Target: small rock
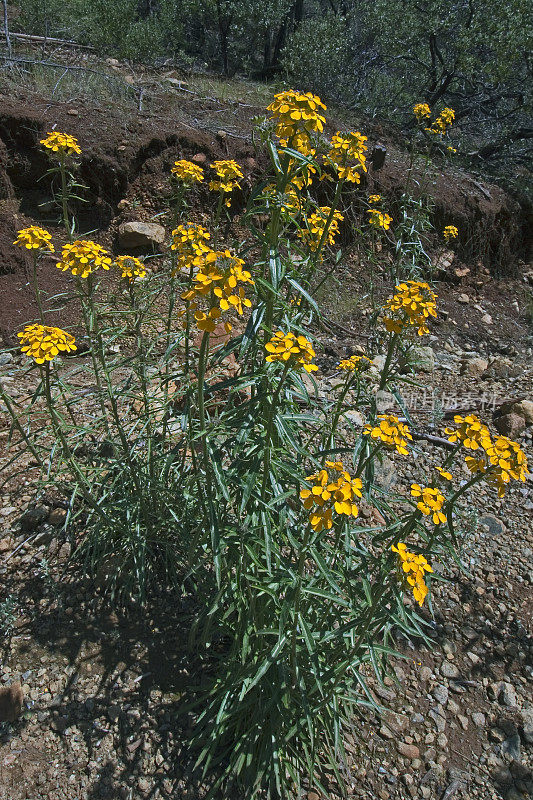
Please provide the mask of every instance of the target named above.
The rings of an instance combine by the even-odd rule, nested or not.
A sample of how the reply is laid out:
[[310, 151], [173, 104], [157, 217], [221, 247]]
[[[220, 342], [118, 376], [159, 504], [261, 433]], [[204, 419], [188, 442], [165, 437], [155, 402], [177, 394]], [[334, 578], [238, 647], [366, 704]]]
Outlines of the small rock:
[[471, 714], [474, 724], [478, 727], [484, 727], [486, 723], [486, 718], [484, 714], [480, 712], [475, 712]]
[[22, 515], [20, 519], [21, 528], [23, 532], [30, 532], [36, 529], [41, 524], [47, 520], [49, 513], [49, 508], [43, 505], [38, 505], [33, 508], [26, 510]]
[[458, 668], [454, 664], [447, 660], [442, 662], [440, 669], [440, 673], [445, 677], [452, 679], [456, 679], [460, 676], [460, 672]]
[[67, 515], [67, 511], [62, 508], [53, 508], [50, 512], [48, 519], [49, 523], [54, 526], [62, 526], [66, 519]]
[[164, 243], [165, 235], [165, 228], [158, 224], [132, 221], [121, 224], [119, 228], [119, 242], [121, 246], [127, 249], [133, 249], [150, 247], [154, 245], [160, 246]]
[[13, 354], [7, 351], [3, 351], [1, 352], [0, 353], [0, 366], [5, 366], [13, 361]]
[[512, 684], [504, 682], [499, 694], [498, 699], [501, 703], [507, 707], [513, 708], [518, 705], [516, 692]]
[[207, 156], [203, 153], [199, 152], [192, 156], [192, 161], [198, 164], [202, 164], [206, 163], [207, 159]]
[[416, 745], [403, 742], [399, 742], [397, 746], [398, 752], [402, 755], [410, 760], [416, 759], [420, 757], [420, 750]]
[[15, 682], [10, 687], [0, 687], [0, 722], [14, 722], [21, 714], [24, 696], [20, 682]]
[[496, 357], [490, 364], [487, 370], [487, 375], [493, 377], [504, 379], [514, 377], [518, 377], [522, 371], [522, 367], [507, 358], [501, 357]]
[[482, 317], [481, 321], [482, 323], [487, 325], [491, 325], [493, 321], [491, 315], [487, 313], [485, 313]]
[[443, 706], [448, 702], [449, 691], [447, 687], [441, 684], [437, 684], [432, 691], [432, 694], [436, 701]]
[[470, 299], [468, 295], [464, 294], [460, 294], [457, 299], [459, 303], [464, 304], [468, 304], [470, 303]]
[[529, 744], [533, 744], [533, 705], [527, 705], [521, 712], [522, 732], [525, 742]]
[[502, 742], [501, 747], [502, 754], [506, 755], [510, 758], [514, 760], [519, 761], [521, 757], [521, 749], [520, 738], [518, 734], [517, 734], [506, 739]]
[[480, 517], [479, 522], [480, 525], [488, 527], [488, 531], [491, 537], [500, 536], [506, 532], [506, 527], [502, 521], [492, 514], [485, 514]]
[[471, 358], [466, 358], [461, 361], [461, 374], [470, 377], [477, 378], [481, 377], [488, 367], [488, 361], [481, 357], [475, 357]]
[[75, 117], [79, 115], [79, 111], [76, 109], [69, 109], [67, 112], [68, 115], [71, 116]]
[[495, 427], [499, 433], [512, 439], [516, 439], [526, 428], [526, 423], [523, 417], [515, 413], [511, 413], [501, 416], [495, 417], [493, 421]]

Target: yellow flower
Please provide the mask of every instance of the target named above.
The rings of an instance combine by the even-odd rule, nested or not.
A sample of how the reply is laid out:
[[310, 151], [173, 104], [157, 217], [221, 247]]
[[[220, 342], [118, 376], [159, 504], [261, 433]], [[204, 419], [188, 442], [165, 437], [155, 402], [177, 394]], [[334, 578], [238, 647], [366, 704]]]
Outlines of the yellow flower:
[[30, 357], [34, 359], [37, 364], [43, 364], [46, 362], [51, 362], [56, 356], [62, 352], [71, 352], [76, 350], [75, 341], [74, 337], [60, 328], [45, 326], [38, 324], [27, 325], [17, 336], [21, 339], [21, 351]]
[[445, 501], [444, 497], [438, 488], [428, 487], [423, 488], [417, 484], [411, 484], [411, 495], [416, 498], [420, 498], [417, 507], [425, 516], [431, 515], [435, 526], [445, 522], [446, 518], [441, 510]]
[[[233, 160], [220, 160], [214, 162], [211, 166], [215, 171], [220, 180], [214, 180], [209, 183], [209, 190], [225, 193], [231, 193], [234, 188], [240, 188], [239, 180], [243, 178], [243, 173], [237, 163]], [[229, 207], [231, 201], [227, 200], [225, 204]]]
[[499, 496], [504, 497], [506, 486], [512, 479], [524, 482], [529, 471], [526, 457], [519, 444], [504, 436], [499, 435], [494, 441], [484, 440], [484, 447], [487, 458], [487, 481], [497, 487]]
[[186, 223], [177, 226], [172, 232], [172, 238], [171, 249], [177, 252], [177, 262], [175, 267], [172, 271], [173, 277], [182, 270], [190, 270], [192, 267], [201, 265], [203, 256], [211, 251], [205, 242], [210, 239], [210, 234], [205, 228], [198, 224], [192, 223]]
[[201, 167], [187, 160], [177, 160], [171, 170], [171, 172], [174, 177], [189, 187], [197, 183], [203, 182], [204, 178], [204, 173]]
[[360, 183], [360, 171], [367, 172], [365, 151], [368, 149], [366, 143], [367, 137], [358, 132], [352, 132], [343, 136], [339, 131], [332, 137], [331, 144], [331, 148], [327, 155], [326, 162], [331, 163], [335, 170], [339, 179], [355, 183]]
[[62, 249], [61, 261], [56, 264], [58, 268], [64, 271], [71, 270], [73, 275], [78, 275], [83, 278], [88, 277], [91, 273], [99, 268], [109, 270], [112, 265], [112, 260], [107, 250], [95, 242], [88, 240], [77, 240], [70, 244], [66, 244]]
[[361, 356], [353, 355], [348, 359], [341, 360], [338, 366], [339, 369], [350, 372], [361, 372], [372, 367], [372, 361], [362, 354]]
[[363, 435], [371, 435], [371, 438], [380, 440], [389, 447], [396, 450], [400, 454], [408, 454], [408, 440], [412, 440], [412, 436], [407, 426], [399, 421], [395, 415], [390, 414], [378, 415], [379, 424], [374, 426], [368, 423], [364, 426]]
[[370, 215], [369, 222], [373, 226], [378, 228], [380, 227], [384, 229], [384, 230], [388, 230], [393, 219], [390, 215], [386, 213], [382, 213], [379, 209], [373, 208], [367, 210]]
[[440, 467], [435, 467], [436, 470], [439, 474], [444, 480], [451, 481], [453, 478], [452, 474], [448, 471], [447, 471]]
[[430, 133], [435, 134], [444, 135], [449, 127], [452, 125], [455, 118], [455, 111], [450, 108], [444, 108], [440, 115], [436, 118], [430, 127], [426, 127], [425, 130]]
[[305, 155], [315, 154], [310, 142], [310, 136], [322, 133], [326, 119], [320, 113], [320, 109], [326, 110], [326, 106], [322, 102], [319, 97], [309, 93], [303, 94], [293, 90], [286, 90], [275, 95], [274, 100], [266, 109], [272, 113], [270, 119], [275, 122], [275, 132], [279, 139], [282, 147], [290, 147]]
[[343, 215], [336, 210], [334, 211], [327, 231], [327, 235], [323, 238], [331, 211], [331, 207], [319, 207], [316, 212], [312, 213], [307, 220], [307, 228], [303, 228], [298, 231], [299, 238], [305, 243], [312, 252], [317, 251], [321, 241], [333, 245], [335, 242], [335, 238], [339, 233], [338, 223], [344, 220]]
[[29, 249], [47, 250], [52, 253], [54, 252], [54, 247], [51, 241], [51, 234], [43, 228], [33, 225], [18, 231], [17, 238], [13, 244]]
[[398, 555], [402, 578], [412, 589], [415, 600], [422, 606], [428, 591], [427, 585], [425, 583], [425, 572], [433, 573], [433, 571], [424, 556], [415, 554], [408, 551], [404, 543], [399, 542], [396, 546], [392, 544], [391, 549]]
[[416, 327], [420, 336], [430, 332], [426, 322], [429, 316], [436, 317], [436, 295], [425, 282], [407, 281], [396, 287], [395, 294], [389, 298], [383, 308], [385, 314], [383, 321], [385, 328], [390, 332], [398, 333], [410, 326]]
[[443, 233], [445, 241], [447, 242], [458, 237], [458, 228], [452, 225], [447, 225], [444, 229]]
[[381, 200], [381, 195], [377, 194], [373, 194], [369, 196], [368, 200], [370, 204], [376, 204], [380, 202]]
[[480, 448], [485, 449], [486, 445], [490, 444], [490, 433], [488, 428], [479, 419], [476, 415], [472, 414], [467, 416], [455, 415], [453, 420], [459, 427], [456, 429], [446, 427], [445, 432], [448, 436], [448, 440], [453, 443], [461, 442], [466, 449], [476, 450]]
[[326, 461], [324, 467], [315, 474], [307, 476], [305, 480], [311, 484], [311, 488], [301, 489], [300, 495], [304, 508], [310, 512], [309, 519], [310, 524], [315, 531], [319, 532], [324, 529], [331, 529], [333, 522], [333, 513], [354, 517], [358, 517], [359, 511], [354, 499], [362, 497], [362, 481], [358, 478], [352, 478], [341, 462]]
[[48, 133], [46, 138], [39, 141], [42, 145], [53, 152], [65, 156], [63, 155], [81, 154], [81, 150], [77, 142], [76, 138], [67, 134], [54, 131]]
[[121, 277], [127, 279], [129, 283], [133, 283], [138, 279], [143, 279], [146, 275], [146, 270], [144, 265], [137, 257], [126, 255], [122, 255], [115, 258], [114, 265], [121, 270]]
[[[245, 295], [243, 284], [255, 285], [250, 273], [244, 269], [244, 261], [233, 255], [229, 250], [221, 251], [208, 251], [197, 256], [195, 262], [198, 266], [198, 271], [194, 278], [191, 288], [181, 295], [182, 299], [189, 303], [188, 309], [193, 312], [196, 323], [200, 329], [212, 332], [222, 312], [233, 311], [242, 316], [245, 308], [251, 308], [251, 302]], [[198, 308], [198, 300], [209, 296], [211, 307], [207, 313]], [[226, 322], [226, 329], [231, 331], [231, 325]]]
[[275, 333], [265, 347], [268, 353], [266, 360], [268, 362], [280, 362], [285, 364], [289, 364], [292, 368], [302, 368], [308, 372], [317, 371], [318, 367], [310, 362], [315, 356], [315, 352], [310, 342], [303, 335], [297, 336], [291, 332], [286, 334], [280, 330]]
[[418, 103], [413, 107], [413, 112], [418, 122], [421, 122], [425, 119], [431, 117], [431, 111], [429, 105], [426, 103]]
[[448, 151], [452, 153], [452, 154], [457, 153], [457, 149], [451, 146], [448, 146], [447, 149]]

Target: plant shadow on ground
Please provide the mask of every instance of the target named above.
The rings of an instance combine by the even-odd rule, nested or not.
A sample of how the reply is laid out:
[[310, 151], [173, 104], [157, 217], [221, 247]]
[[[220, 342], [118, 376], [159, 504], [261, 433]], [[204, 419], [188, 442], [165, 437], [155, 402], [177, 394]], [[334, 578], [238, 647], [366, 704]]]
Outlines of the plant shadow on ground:
[[[191, 699], [191, 688], [208, 679], [209, 669], [192, 654], [187, 641], [196, 610], [191, 598], [168, 591], [152, 597], [145, 607], [126, 612], [95, 596], [94, 584], [74, 575], [58, 589], [56, 583], [43, 603], [43, 580], [28, 575], [19, 582], [18, 591], [31, 618], [17, 632], [21, 637], [13, 645], [18, 661], [41, 662], [52, 677], [62, 672], [68, 675], [66, 685], [53, 696], [50, 702], [37, 702], [11, 728], [11, 735], [18, 736], [29, 724], [32, 716], [41, 713], [45, 726], [52, 729], [66, 751], [73, 728], [82, 737], [90, 770], [86, 798], [170, 797], [179, 799], [204, 796], [205, 787], [192, 768], [194, 760], [182, 743], [187, 741], [193, 721], [192, 715], [183, 711], [183, 705]], [[99, 749], [99, 743], [112, 731], [114, 740], [107, 757]], [[10, 646], [6, 643], [2, 655], [7, 657]], [[148, 770], [145, 762], [147, 751], [151, 762]]]

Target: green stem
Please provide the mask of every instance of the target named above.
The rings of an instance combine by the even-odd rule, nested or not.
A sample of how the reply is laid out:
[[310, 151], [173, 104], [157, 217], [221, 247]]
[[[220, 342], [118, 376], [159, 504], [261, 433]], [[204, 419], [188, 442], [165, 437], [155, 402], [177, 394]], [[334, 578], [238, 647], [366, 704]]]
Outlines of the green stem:
[[335, 193], [328, 217], [317, 248], [314, 252], [311, 262], [311, 268], [307, 277], [307, 282], [309, 286], [316, 271], [320, 256], [333, 219], [344, 183], [344, 180], [339, 180], [337, 184]]
[[41, 298], [37, 277], [37, 267], [39, 254], [34, 251], [33, 260], [33, 285], [36, 299], [39, 311], [40, 320], [42, 325], [45, 325], [45, 321]]
[[391, 335], [389, 341], [388, 349], [385, 362], [380, 379], [378, 390], [382, 390], [385, 388], [388, 378], [390, 365], [394, 351], [399, 334], [395, 333]]
[[63, 221], [70, 243], [72, 243], [72, 231], [69, 218], [68, 209], [68, 195], [66, 174], [65, 161], [65, 157], [62, 153], [59, 163], [59, 168], [61, 177], [62, 197], [61, 195]]
[[[198, 402], [198, 412], [200, 428], [200, 437], [205, 476], [205, 484], [209, 517], [209, 523], [211, 531], [212, 543], [214, 550], [213, 555], [215, 559], [215, 565], [217, 565], [219, 560], [218, 545], [215, 538], [218, 526], [213, 496], [212, 477], [208, 451], [205, 408], [204, 385], [208, 353], [209, 340], [210, 336], [209, 331], [204, 331], [201, 342], [199, 355], [198, 368], [198, 394], [197, 398]], [[220, 581], [220, 571], [217, 567], [217, 581]], [[191, 442], [191, 451], [194, 447], [194, 442]]]
[[289, 369], [289, 364], [286, 362], [278, 385], [268, 406], [265, 430], [265, 446], [263, 464], [263, 476], [261, 493], [261, 497], [264, 501], [266, 495], [271, 462], [273, 424], [274, 416], [279, 395]]

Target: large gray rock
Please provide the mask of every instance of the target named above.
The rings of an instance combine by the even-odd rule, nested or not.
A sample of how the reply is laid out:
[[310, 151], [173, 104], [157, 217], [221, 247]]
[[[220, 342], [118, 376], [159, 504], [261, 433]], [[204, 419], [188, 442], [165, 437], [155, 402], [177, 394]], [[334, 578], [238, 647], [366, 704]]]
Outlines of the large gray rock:
[[148, 223], [131, 221], [121, 224], [119, 228], [119, 245], [127, 249], [138, 249], [150, 247], [155, 245], [159, 246], [164, 243], [165, 235], [165, 230], [161, 225], [154, 223]]

